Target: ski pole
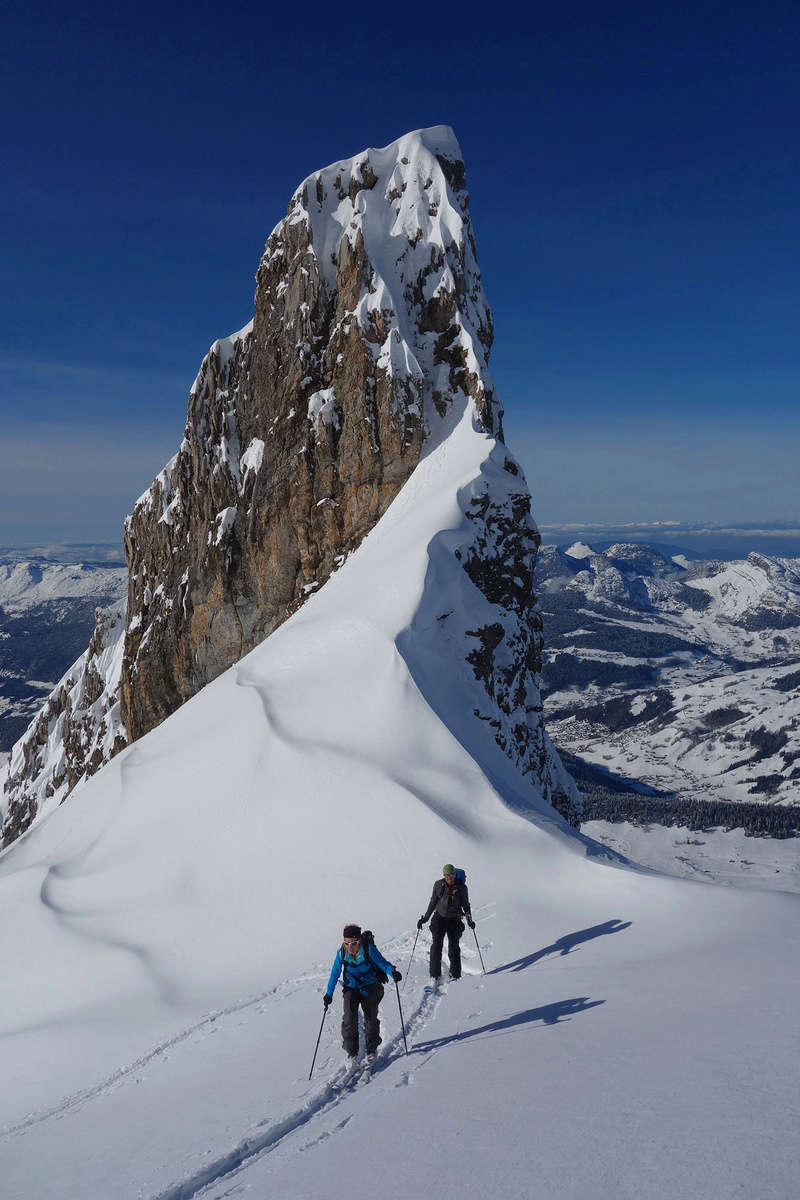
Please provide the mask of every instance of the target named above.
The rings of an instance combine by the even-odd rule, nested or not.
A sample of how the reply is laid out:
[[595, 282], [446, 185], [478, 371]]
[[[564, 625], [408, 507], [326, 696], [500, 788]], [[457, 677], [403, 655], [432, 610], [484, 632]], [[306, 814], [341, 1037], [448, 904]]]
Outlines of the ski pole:
[[401, 1024], [406, 1055], [408, 1055], [408, 1050], [404, 1023], [400, 998], [399, 984], [395, 981]]
[[312, 1076], [318, 1049], [320, 1042], [322, 1031], [327, 1014], [328, 1006], [326, 1006], [323, 1013], [323, 1016], [316, 1044], [308, 1079], [310, 1080]]
[[485, 966], [483, 961], [481, 952], [476, 933], [474, 923], [472, 927], [473, 934], [475, 938], [476, 944], [484, 975], [486, 974]]
[[410, 972], [411, 963], [412, 963], [415, 950], [420, 931], [418, 930], [414, 942], [408, 966], [404, 980], [404, 989]]

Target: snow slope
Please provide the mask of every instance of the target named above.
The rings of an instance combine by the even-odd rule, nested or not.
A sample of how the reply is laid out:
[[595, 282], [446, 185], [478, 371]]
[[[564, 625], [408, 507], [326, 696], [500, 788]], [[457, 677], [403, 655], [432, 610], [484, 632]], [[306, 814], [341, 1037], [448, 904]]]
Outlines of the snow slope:
[[[461, 653], [426, 663], [437, 595], [480, 606], [455, 559], [435, 552], [463, 530], [465, 497], [486, 485], [498, 446], [474, 427], [471, 409], [421, 464], [385, 516], [335, 576], [268, 640], [105, 768], [0, 856], [0, 954], [5, 965], [0, 1113], [3, 1198], [254, 1196], [370, 1197], [378, 1187], [421, 1198], [455, 1180], [464, 1197], [781, 1197], [794, 1196], [800, 941], [797, 897], [707, 887], [624, 868], [570, 829], [513, 770], [488, 729], [483, 741], [458, 719], [475, 683]], [[393, 988], [382, 1005], [384, 1044], [373, 1072], [343, 1080], [337, 1034], [340, 997], [325, 1024], [314, 1079], [306, 1080], [322, 1011], [320, 999], [344, 920], [370, 925], [383, 952], [404, 969], [432, 882], [448, 858], [467, 866], [488, 976], [482, 977], [474, 945], [465, 937], [466, 978], [434, 997], [424, 992], [426, 932], [402, 995], [410, 1054], [404, 1055]]]

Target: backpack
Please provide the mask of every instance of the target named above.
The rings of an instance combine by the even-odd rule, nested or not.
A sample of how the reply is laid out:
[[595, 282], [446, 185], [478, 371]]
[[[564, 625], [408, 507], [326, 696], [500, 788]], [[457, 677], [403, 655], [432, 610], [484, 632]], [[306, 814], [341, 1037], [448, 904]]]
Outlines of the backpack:
[[369, 947], [374, 944], [374, 937], [371, 930], [366, 930], [362, 932], [361, 943], [363, 947], [366, 961], [369, 961], [374, 968], [378, 977], [379, 982], [384, 983], [388, 983], [388, 976], [378, 965], [372, 958]]
[[[466, 885], [466, 871], [462, 868], [458, 868], [454, 867], [455, 882], [453, 886], [454, 892], [459, 896], [459, 905], [461, 912], [466, 911], [463, 906], [463, 900], [459, 884]], [[436, 882], [441, 886], [438, 894], [441, 899], [447, 889], [446, 883], [443, 878]]]

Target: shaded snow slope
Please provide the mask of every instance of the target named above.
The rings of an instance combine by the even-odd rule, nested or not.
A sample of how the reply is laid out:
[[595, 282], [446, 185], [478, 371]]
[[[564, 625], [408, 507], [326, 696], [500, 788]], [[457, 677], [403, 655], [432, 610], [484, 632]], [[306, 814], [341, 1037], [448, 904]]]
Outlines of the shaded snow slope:
[[[269, 639], [83, 785], [69, 801], [0, 855], [0, 956], [15, 969], [6, 975], [1, 1031], [6, 1081], [0, 1101], [4, 1197], [97, 1200], [113, 1195], [163, 1197], [253, 1195], [316, 1199], [342, 1187], [356, 1200], [373, 1195], [377, 1179], [403, 1181], [406, 1195], [426, 1196], [457, 1155], [460, 1195], [592, 1197], [716, 1197], [730, 1192], [784, 1199], [792, 1193], [798, 1035], [794, 998], [800, 979], [797, 898], [703, 887], [618, 867], [565, 824], [502, 750], [489, 723], [459, 720], [482, 686], [465, 663], [457, 629], [432, 644], [433, 596], [457, 596], [480, 617], [481, 595], [461, 591], [464, 570], [441, 550], [465, 526], [464, 498], [491, 470], [496, 444], [474, 428], [471, 411], [421, 464], [385, 516], [327, 585]], [[388, 959], [406, 969], [417, 921], [444, 860], [466, 866], [488, 975], [482, 976], [473, 940], [464, 938], [465, 978], [437, 997], [424, 992], [427, 930], [402, 995], [410, 1054], [403, 1055], [396, 996], [390, 984], [382, 1009], [384, 1040], [374, 1071], [343, 1080], [339, 1045], [340, 995], [324, 1026], [314, 1079], [306, 1080], [322, 1013], [321, 996], [345, 920], [369, 924]], [[376, 1172], [351, 1170], [368, 1148]]]

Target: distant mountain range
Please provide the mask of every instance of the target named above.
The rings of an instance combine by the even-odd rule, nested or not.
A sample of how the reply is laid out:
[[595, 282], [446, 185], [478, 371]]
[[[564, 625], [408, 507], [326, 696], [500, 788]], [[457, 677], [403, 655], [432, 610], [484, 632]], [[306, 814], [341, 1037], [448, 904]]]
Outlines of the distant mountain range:
[[595, 551], [601, 552], [616, 544], [645, 544], [657, 550], [668, 558], [677, 553], [683, 553], [693, 560], [730, 560], [744, 558], [751, 551], [782, 557], [800, 556], [800, 528], [797, 522], [732, 524], [670, 521], [616, 524], [538, 524], [544, 543], [568, 547], [578, 541], [591, 545]]
[[85, 649], [95, 627], [95, 609], [123, 604], [127, 587], [127, 568], [119, 565], [53, 562], [43, 557], [22, 559], [10, 555], [0, 558], [0, 752], [8, 751], [25, 730], [59, 679]]
[[682, 800], [795, 804], [800, 790], [800, 559], [776, 558], [753, 553], [738, 562], [692, 561], [681, 555], [668, 558], [649, 545], [618, 543], [600, 552], [580, 541], [563, 550], [551, 545], [541, 548], [534, 577], [544, 620], [543, 690], [548, 729], [557, 745], [578, 761], [568, 760], [573, 772], [606, 775], [614, 790], [627, 788]]

